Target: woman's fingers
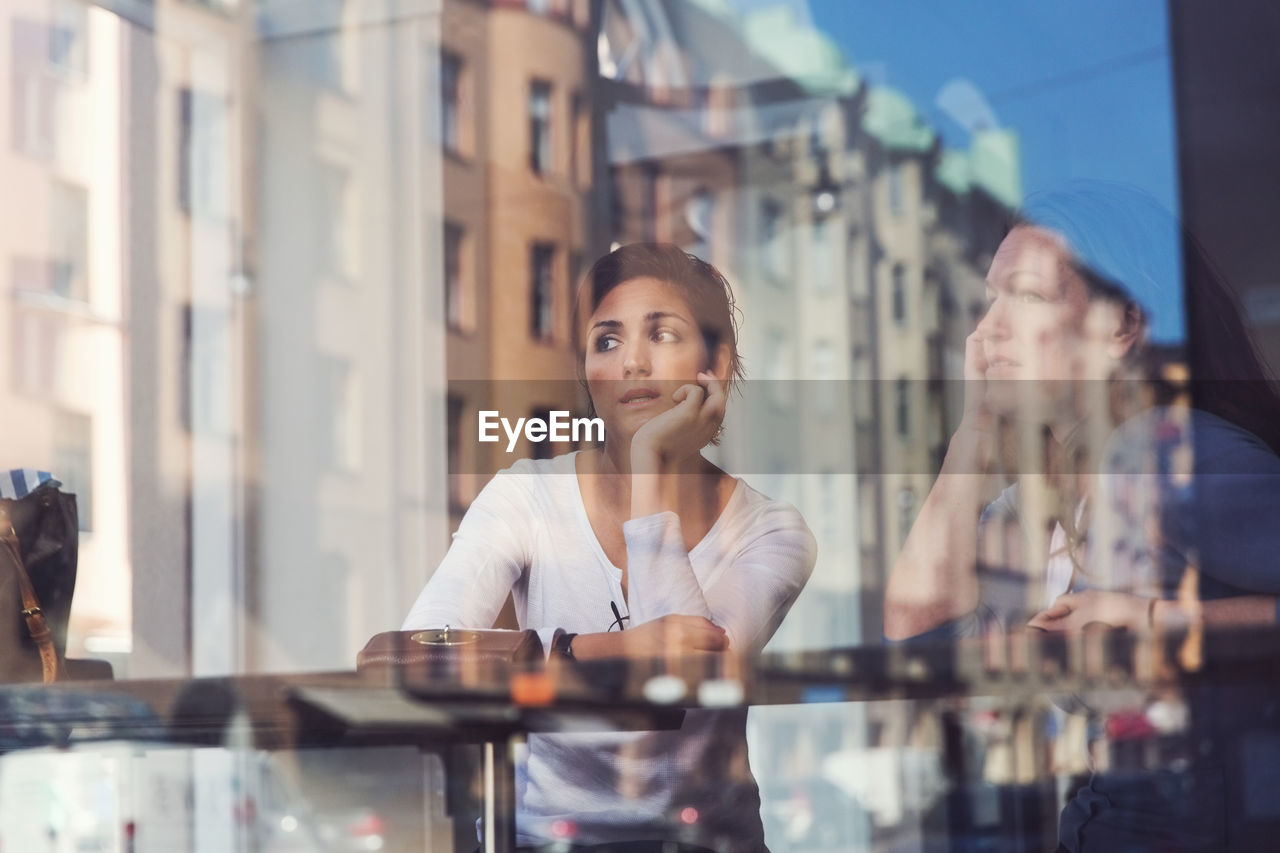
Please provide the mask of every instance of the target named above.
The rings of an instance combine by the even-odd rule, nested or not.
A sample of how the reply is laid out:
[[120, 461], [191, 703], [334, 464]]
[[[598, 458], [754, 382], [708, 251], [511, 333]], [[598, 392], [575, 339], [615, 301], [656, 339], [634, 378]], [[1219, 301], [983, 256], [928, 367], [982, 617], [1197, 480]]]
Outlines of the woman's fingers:
[[965, 348], [964, 372], [965, 380], [983, 380], [988, 366], [983, 348], [984, 339], [980, 336], [979, 332], [975, 331], [966, 337]]
[[706, 390], [706, 397], [703, 404], [703, 411], [714, 424], [718, 428], [725, 413], [727, 402], [727, 384], [708, 371], [697, 374], [698, 381]]

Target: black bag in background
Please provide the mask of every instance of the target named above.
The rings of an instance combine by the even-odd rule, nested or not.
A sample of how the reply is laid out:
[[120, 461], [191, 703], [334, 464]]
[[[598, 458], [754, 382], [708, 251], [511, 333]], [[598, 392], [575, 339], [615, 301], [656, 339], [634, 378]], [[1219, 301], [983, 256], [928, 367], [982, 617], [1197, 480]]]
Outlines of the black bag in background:
[[[6, 534], [10, 523], [16, 534], [20, 555], [50, 632], [60, 668], [65, 672], [65, 653], [69, 618], [77, 571], [78, 547], [78, 515], [75, 495], [60, 492], [55, 481], [42, 484], [26, 496], [16, 499], [0, 499], [0, 526]], [[0, 683], [37, 682], [44, 678], [39, 648], [31, 636], [24, 610], [19, 568], [14, 566], [6, 548], [0, 555]]]

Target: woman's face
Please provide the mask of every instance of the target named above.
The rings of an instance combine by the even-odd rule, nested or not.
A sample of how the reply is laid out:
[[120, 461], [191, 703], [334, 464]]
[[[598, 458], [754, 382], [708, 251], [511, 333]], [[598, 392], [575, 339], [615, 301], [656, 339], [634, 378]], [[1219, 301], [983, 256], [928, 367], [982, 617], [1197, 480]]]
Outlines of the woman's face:
[[1106, 299], [1091, 299], [1087, 286], [1071, 266], [1060, 238], [1046, 230], [1022, 225], [1011, 231], [996, 251], [986, 281], [987, 308], [973, 335], [977, 339], [990, 400], [1009, 402], [1029, 389], [1018, 384], [991, 380], [1033, 380], [1040, 384], [1037, 394], [1057, 398], [1066, 393], [1068, 382], [1108, 378], [1132, 342], [1123, 340], [1124, 307]]
[[710, 368], [707, 349], [691, 308], [678, 289], [666, 282], [651, 278], [635, 278], [616, 287], [607, 294], [588, 320], [584, 371], [595, 410], [605, 422], [607, 435], [616, 431], [631, 436], [644, 422], [673, 407], [672, 394], [680, 385], [696, 383], [697, 374]]

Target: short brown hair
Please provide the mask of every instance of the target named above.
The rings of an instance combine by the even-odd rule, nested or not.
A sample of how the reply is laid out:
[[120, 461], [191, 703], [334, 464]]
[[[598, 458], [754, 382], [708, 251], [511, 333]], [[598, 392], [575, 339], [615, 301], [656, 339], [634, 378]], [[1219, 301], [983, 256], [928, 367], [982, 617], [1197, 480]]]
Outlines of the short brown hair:
[[574, 307], [572, 335], [580, 375], [585, 361], [584, 325], [610, 291], [627, 282], [640, 278], [652, 278], [673, 285], [688, 302], [711, 359], [715, 358], [721, 345], [727, 345], [730, 353], [728, 383], [730, 392], [744, 377], [742, 358], [738, 351], [738, 312], [731, 287], [723, 275], [711, 264], [669, 243], [632, 243], [615, 249], [595, 262], [580, 285]]

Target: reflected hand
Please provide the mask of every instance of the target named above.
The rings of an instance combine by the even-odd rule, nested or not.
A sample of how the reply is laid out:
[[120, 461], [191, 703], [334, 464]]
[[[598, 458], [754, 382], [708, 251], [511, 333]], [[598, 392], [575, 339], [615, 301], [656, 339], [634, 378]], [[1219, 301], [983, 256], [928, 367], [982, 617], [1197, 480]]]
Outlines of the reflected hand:
[[964, 409], [960, 425], [951, 440], [944, 465], [949, 473], [984, 473], [990, 470], [996, 455], [996, 419], [986, 401], [987, 386], [986, 371], [988, 366], [983, 350], [983, 339], [976, 330], [966, 338], [964, 369]]
[[1098, 624], [1135, 631], [1147, 630], [1151, 598], [1119, 592], [1095, 590], [1088, 590], [1077, 593], [1069, 593], [1059, 596], [1050, 607], [1036, 614], [1028, 623], [1028, 627], [1058, 633], [1079, 632], [1089, 625]]

